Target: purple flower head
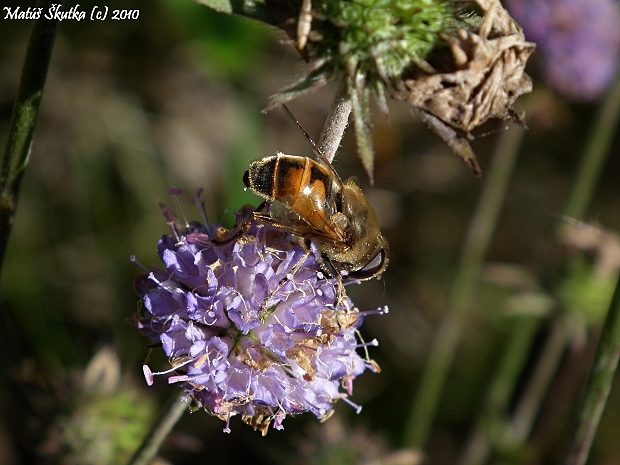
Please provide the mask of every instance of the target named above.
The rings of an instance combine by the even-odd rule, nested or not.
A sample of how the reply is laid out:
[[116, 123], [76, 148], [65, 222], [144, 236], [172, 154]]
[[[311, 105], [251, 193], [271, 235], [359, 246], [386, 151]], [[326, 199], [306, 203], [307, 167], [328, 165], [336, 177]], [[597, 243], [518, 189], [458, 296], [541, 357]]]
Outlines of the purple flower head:
[[[300, 246], [296, 238], [285, 231], [255, 222], [250, 218], [251, 210], [246, 209], [237, 216], [238, 227], [229, 232], [221, 228], [194, 223], [184, 227], [173, 226], [173, 236], [162, 236], [157, 249], [165, 268], [139, 273], [134, 285], [142, 303], [142, 309], [133, 320], [142, 333], [161, 346], [168, 357], [174, 373], [167, 381], [180, 384], [200, 407], [226, 421], [226, 432], [231, 417], [239, 413], [244, 421], [265, 434], [271, 422], [280, 430], [284, 417], [310, 411], [319, 418], [326, 418], [336, 400], [343, 399], [355, 406], [346, 398], [352, 392], [352, 381], [366, 369], [378, 371], [377, 364], [357, 353], [359, 347], [377, 343], [359, 344], [356, 331], [364, 317], [347, 297], [343, 303], [337, 303], [338, 280], [325, 278], [315, 255]], [[145, 376], [150, 385], [153, 381], [153, 372], [145, 365]], [[166, 209], [165, 214], [173, 225], [173, 215]], [[387, 313], [387, 308], [365, 313]]]
[[542, 53], [544, 78], [557, 92], [568, 98], [576, 100], [592, 100], [601, 96], [609, 86], [615, 75], [620, 57], [620, 6], [616, 0], [507, 0], [507, 8], [512, 16], [521, 24], [528, 39], [537, 43], [538, 50]]

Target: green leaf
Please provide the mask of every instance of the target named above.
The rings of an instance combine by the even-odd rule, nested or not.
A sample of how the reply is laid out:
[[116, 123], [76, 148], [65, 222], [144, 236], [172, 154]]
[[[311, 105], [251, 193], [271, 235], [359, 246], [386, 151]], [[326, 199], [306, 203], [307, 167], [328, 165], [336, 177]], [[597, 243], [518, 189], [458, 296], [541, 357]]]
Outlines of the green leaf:
[[347, 81], [349, 96], [352, 103], [352, 110], [355, 132], [357, 141], [358, 155], [367, 174], [371, 185], [374, 184], [374, 153], [370, 121], [370, 92], [369, 88], [364, 86], [365, 82], [365, 77], [363, 73], [355, 72], [354, 77], [349, 76]]

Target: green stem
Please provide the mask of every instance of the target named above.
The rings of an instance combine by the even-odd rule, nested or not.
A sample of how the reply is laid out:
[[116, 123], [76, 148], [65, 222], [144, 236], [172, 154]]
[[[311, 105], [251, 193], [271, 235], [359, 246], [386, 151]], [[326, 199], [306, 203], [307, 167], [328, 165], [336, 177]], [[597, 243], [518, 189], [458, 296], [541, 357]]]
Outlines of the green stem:
[[568, 331], [566, 319], [560, 318], [554, 322], [550, 335], [537, 362], [533, 373], [528, 382], [520, 401], [514, 413], [510, 428], [510, 444], [518, 447], [523, 444], [529, 436], [543, 400], [560, 363], [568, 340]]
[[174, 426], [188, 409], [188, 404], [183, 399], [185, 392], [181, 395], [175, 393], [170, 399], [149, 433], [144, 440], [140, 447], [129, 462], [128, 465], [148, 465], [152, 462], [164, 441]]
[[429, 356], [413, 405], [405, 431], [404, 444], [408, 447], [424, 447], [426, 443], [448, 373], [453, 361], [459, 340], [462, 327], [477, 284], [483, 262], [494, 230], [513, 169], [524, 131], [520, 126], [507, 131], [499, 138], [485, 187], [470, 227], [455, 279], [448, 298], [444, 317], [437, 331]]
[[511, 330], [510, 337], [499, 366], [490, 385], [485, 411], [478, 421], [474, 432], [471, 436], [464, 454], [460, 462], [461, 465], [481, 465], [485, 463], [491, 451], [492, 434], [499, 429], [495, 427], [504, 422], [508, 414], [508, 405], [525, 363], [533, 340], [541, 324], [541, 318], [534, 316], [526, 315], [517, 317], [514, 325]]
[[565, 211], [566, 216], [577, 219], [582, 220], [593, 195], [605, 161], [609, 153], [610, 146], [616, 133], [620, 115], [620, 72], [614, 86], [604, 99], [596, 117], [595, 123], [589, 135], [584, 151], [584, 156], [578, 172], [578, 176], [571, 192]]
[[[27, 50], [18, 93], [13, 110], [5, 154], [0, 172], [0, 268], [4, 257], [18, 201], [20, 186], [28, 160], [37, 117], [51, 58], [56, 33], [57, 21], [45, 19], [42, 14], [39, 19], [34, 21]], [[36, 6], [47, 12], [53, 3], [62, 3], [58, 0], [39, 0]]]
[[565, 461], [565, 465], [583, 465], [586, 461], [607, 400], [618, 364], [620, 353], [620, 280], [619, 278], [603, 328], [591, 370], [588, 379], [584, 396], [579, 411], [578, 423]]

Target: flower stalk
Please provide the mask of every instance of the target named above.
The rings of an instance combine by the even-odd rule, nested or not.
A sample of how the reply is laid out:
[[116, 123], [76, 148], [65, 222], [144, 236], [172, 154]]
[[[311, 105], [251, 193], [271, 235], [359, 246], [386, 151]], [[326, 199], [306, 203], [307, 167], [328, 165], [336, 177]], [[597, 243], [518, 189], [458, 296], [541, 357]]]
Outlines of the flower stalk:
[[151, 464], [162, 444], [174, 426], [188, 409], [184, 396], [175, 393], [168, 401], [149, 433], [145, 438], [142, 444], [128, 463], [128, 465], [146, 465]]
[[588, 379], [584, 396], [581, 403], [578, 420], [564, 465], [585, 465], [605, 406], [617, 368], [620, 355], [620, 278], [617, 283], [610, 307], [606, 318], [590, 373]]
[[345, 83], [341, 83], [332, 103], [318, 143], [318, 146], [327, 160], [331, 163], [333, 160], [339, 148], [347, 126], [352, 109], [352, 103], [348, 95]]
[[491, 167], [487, 176], [487, 180], [470, 227], [454, 281], [447, 299], [446, 309], [432, 345], [425, 369], [416, 393], [405, 431], [404, 445], [408, 447], [425, 447], [450, 368], [454, 359], [462, 328], [477, 285], [481, 270], [506, 193], [524, 132], [522, 127], [514, 127], [507, 131], [503, 132], [497, 143]]
[[[0, 172], [0, 268], [5, 254], [18, 202], [21, 183], [28, 162], [37, 118], [49, 67], [56, 34], [57, 21], [47, 19], [43, 16], [34, 21], [28, 45], [17, 97], [13, 108], [5, 154]], [[47, 12], [53, 3], [62, 3], [56, 0], [39, 0], [36, 6]]]
[[509, 403], [518, 380], [527, 359], [532, 342], [541, 325], [541, 319], [536, 316], [524, 315], [516, 318], [498, 368], [490, 382], [484, 410], [477, 420], [474, 431], [471, 435], [459, 464], [464, 465], [482, 465], [486, 463], [491, 452], [491, 446], [496, 435], [501, 435], [505, 429]]
[[617, 130], [620, 118], [620, 69], [619, 69], [614, 83], [607, 95], [602, 101], [593, 126], [587, 139], [581, 164], [578, 170], [577, 178], [570, 194], [565, 211], [565, 216], [579, 220], [583, 220], [588, 206], [592, 198], [605, 162], [609, 154], [610, 147]]

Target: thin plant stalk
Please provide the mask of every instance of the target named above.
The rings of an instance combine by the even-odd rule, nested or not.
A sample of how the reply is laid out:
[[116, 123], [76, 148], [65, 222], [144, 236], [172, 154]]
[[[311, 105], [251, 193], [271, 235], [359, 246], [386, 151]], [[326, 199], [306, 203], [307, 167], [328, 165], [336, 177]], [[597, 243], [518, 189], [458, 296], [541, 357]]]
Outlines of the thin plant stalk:
[[505, 425], [508, 414], [508, 406], [516, 384], [527, 360], [527, 356], [530, 350], [532, 342], [541, 324], [541, 320], [538, 316], [527, 315], [517, 316], [511, 331], [508, 341], [501, 360], [489, 387], [485, 410], [478, 420], [474, 431], [469, 440], [459, 465], [482, 465], [486, 462], [491, 452], [491, 446], [493, 439]]
[[584, 216], [592, 198], [605, 162], [609, 154], [611, 144], [616, 134], [620, 116], [620, 72], [619, 72], [613, 87], [603, 100], [584, 149], [584, 154], [580, 168], [565, 209], [565, 215], [578, 220], [583, 220]]
[[176, 393], [165, 406], [162, 412], [141, 445], [127, 465], [147, 465], [151, 463], [157, 454], [163, 442], [184, 413], [188, 410], [188, 404], [183, 398], [186, 393], [180, 394]]
[[342, 82], [336, 94], [325, 123], [319, 140], [318, 145], [322, 152], [328, 161], [332, 162], [340, 145], [348, 124], [349, 117], [352, 110], [352, 103], [349, 97], [347, 90], [346, 82]]
[[585, 464], [607, 400], [618, 364], [620, 353], [620, 278], [619, 278], [602, 331], [593, 363], [588, 379], [584, 396], [580, 406], [578, 420], [565, 461], [565, 465], [581, 465]]
[[405, 430], [404, 445], [408, 447], [425, 447], [448, 373], [453, 361], [460, 338], [461, 330], [474, 294], [481, 270], [511, 177], [524, 131], [522, 127], [514, 127], [502, 133], [498, 140], [493, 159], [477, 209], [469, 229], [465, 245], [447, 301], [444, 317], [437, 331], [420, 384], [417, 391]]
[[[14, 106], [9, 128], [8, 138], [4, 157], [0, 171], [0, 267], [1, 267], [6, 250], [19, 198], [20, 187], [29, 157], [37, 118], [53, 50], [58, 21], [45, 19], [44, 14], [38, 19], [34, 21], [28, 45], [17, 96]], [[39, 0], [36, 6], [47, 12], [53, 3], [62, 4], [60, 0]]]
[[569, 338], [568, 324], [565, 318], [558, 318], [553, 323], [550, 334], [543, 348], [532, 375], [526, 386], [521, 400], [517, 406], [510, 425], [509, 439], [511, 445], [518, 447], [526, 441], [530, 434], [546, 394], [561, 361]]

